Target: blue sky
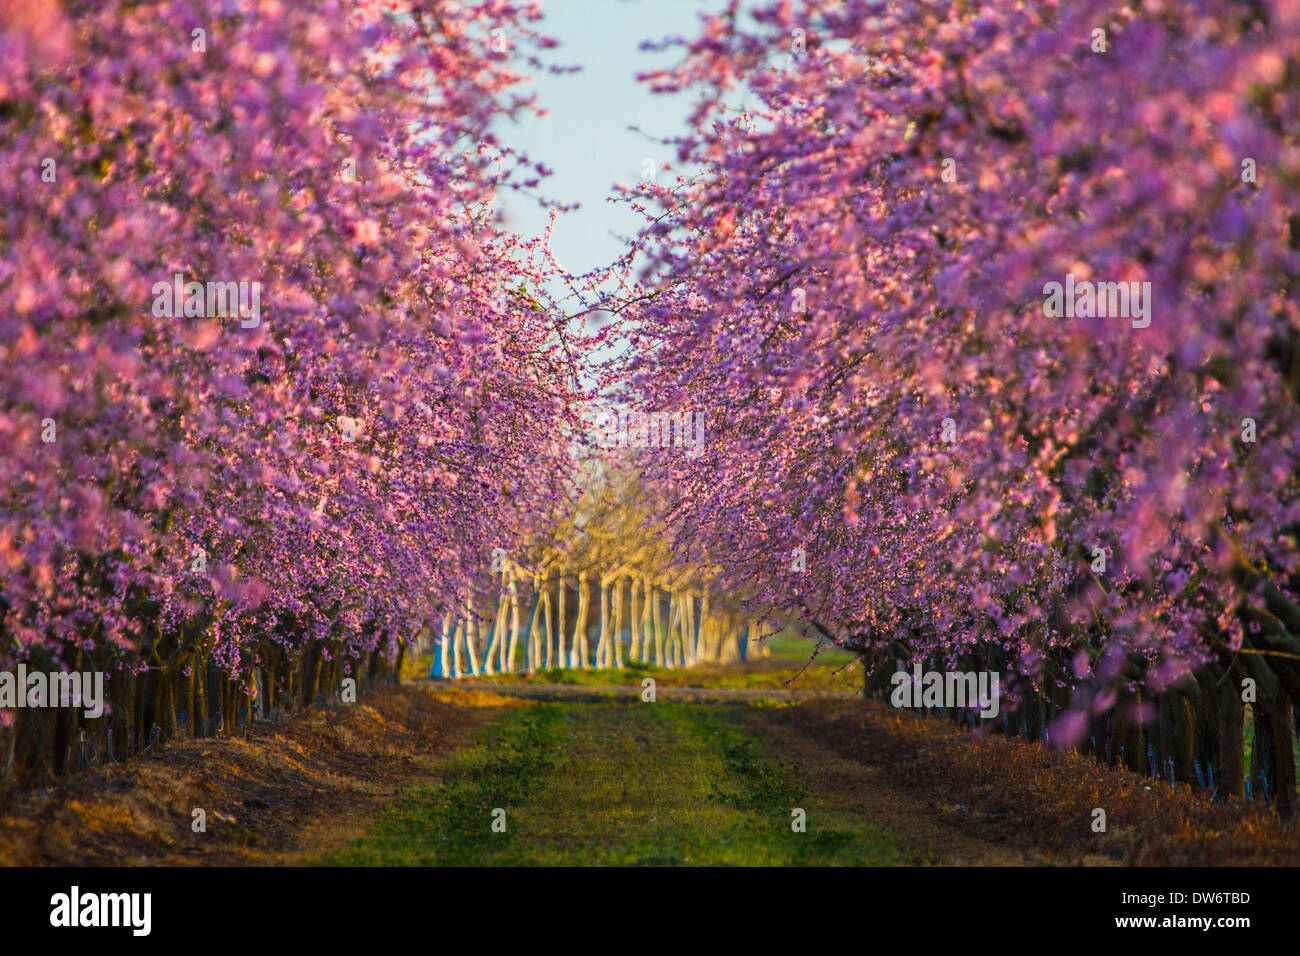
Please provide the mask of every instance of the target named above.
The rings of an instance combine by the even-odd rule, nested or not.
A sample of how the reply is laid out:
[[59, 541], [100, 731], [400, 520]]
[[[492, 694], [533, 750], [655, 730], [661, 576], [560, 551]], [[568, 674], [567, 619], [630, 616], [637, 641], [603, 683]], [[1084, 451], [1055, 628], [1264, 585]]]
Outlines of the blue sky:
[[[582, 66], [582, 71], [561, 76], [541, 75], [533, 80], [540, 104], [551, 115], [502, 124], [496, 130], [501, 139], [547, 165], [555, 174], [542, 181], [541, 192], [554, 200], [580, 204], [577, 210], [561, 215], [552, 235], [552, 249], [563, 268], [578, 274], [609, 263], [627, 248], [618, 236], [632, 236], [640, 225], [639, 218], [624, 206], [608, 202], [614, 182], [631, 184], [640, 179], [646, 158], [655, 161], [659, 183], [672, 182], [682, 171], [675, 167], [673, 148], [658, 145], [657, 139], [682, 133], [691, 104], [690, 96], [653, 95], [635, 80], [636, 72], [676, 63], [678, 52], [648, 53], [637, 49], [642, 40], [698, 34], [699, 12], [722, 9], [723, 0], [545, 0], [546, 18], [539, 27], [562, 44], [547, 55], [550, 62]], [[545, 230], [548, 214], [527, 197], [507, 190], [500, 199], [510, 229], [529, 236]]]

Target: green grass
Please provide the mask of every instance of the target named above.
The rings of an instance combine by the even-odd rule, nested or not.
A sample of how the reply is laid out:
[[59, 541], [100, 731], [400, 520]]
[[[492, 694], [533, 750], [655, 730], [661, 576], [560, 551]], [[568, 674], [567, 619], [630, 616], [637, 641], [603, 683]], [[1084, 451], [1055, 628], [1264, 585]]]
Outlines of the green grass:
[[[550, 702], [506, 709], [499, 723], [484, 729], [470, 746], [449, 758], [441, 781], [420, 787], [385, 810], [365, 836], [315, 862], [348, 865], [705, 865], [894, 864], [927, 862], [926, 856], [899, 834], [873, 823], [836, 795], [811, 792], [805, 777], [740, 728], [745, 705]], [[806, 833], [792, 831], [792, 809], [807, 811]], [[492, 832], [493, 809], [506, 811], [506, 832]]]
[[[786, 631], [770, 637], [766, 643], [773, 659], [802, 663], [809, 659], [815, 646], [812, 642]], [[853, 654], [828, 644], [818, 654], [812, 666], [842, 667], [855, 659]]]
[[858, 690], [860, 677], [857, 671], [836, 671], [828, 666], [813, 666], [799, 674], [799, 669], [780, 662], [763, 661], [739, 667], [703, 667], [684, 669], [670, 669], [642, 663], [626, 663], [623, 669], [552, 669], [529, 674], [499, 674], [482, 680], [506, 684], [557, 684], [582, 686], [639, 685], [645, 677], [654, 678], [659, 686], [688, 686], [733, 689], [781, 689], [793, 678], [792, 688]]

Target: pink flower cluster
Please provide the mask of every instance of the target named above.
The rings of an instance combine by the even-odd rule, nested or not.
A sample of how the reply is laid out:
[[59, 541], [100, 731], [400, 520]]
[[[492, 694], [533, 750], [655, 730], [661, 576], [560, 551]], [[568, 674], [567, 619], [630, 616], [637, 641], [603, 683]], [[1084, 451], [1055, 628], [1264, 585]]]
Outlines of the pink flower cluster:
[[[742, 12], [734, 3], [683, 47], [679, 66], [644, 78], [660, 90], [696, 90], [700, 102], [678, 158], [703, 174], [630, 196], [649, 220], [642, 241], [654, 258], [627, 304], [634, 344], [627, 372], [644, 406], [716, 409], [703, 456], [648, 462], [674, 502], [681, 553], [713, 556], [732, 594], [869, 654], [952, 661], [975, 651], [1021, 675], [1020, 687], [1044, 695], [1073, 690], [1076, 707], [1108, 705], [1102, 688], [1137, 679], [1159, 688], [1246, 647], [1300, 694], [1300, 305], [1300, 2], [1111, 3], [782, 0]], [[1098, 283], [1148, 283], [1150, 322], [1044, 309], [1045, 289], [1069, 276]], [[792, 572], [792, 549], [806, 549], [806, 572]]]
[[[494, 542], [507, 539], [566, 488], [568, 456], [562, 435], [579, 394], [572, 366], [584, 350], [539, 291], [554, 268], [544, 242], [524, 242], [497, 227], [491, 207], [497, 189], [511, 184], [490, 128], [494, 119], [529, 107], [510, 64], [552, 44], [532, 30], [536, 5], [489, 0], [452, 4], [353, 2], [36, 2], [0, 3], [0, 529], [0, 668], [17, 658], [61, 662], [80, 650], [129, 663], [167, 634], [177, 655], [215, 656], [233, 675], [249, 664], [249, 648], [266, 639], [295, 651], [318, 637], [346, 643], [357, 653], [408, 639], [461, 596]], [[260, 283], [260, 322], [216, 316], [157, 317], [152, 289], [177, 273], [203, 283]], [[490, 40], [510, 37], [513, 61]]]

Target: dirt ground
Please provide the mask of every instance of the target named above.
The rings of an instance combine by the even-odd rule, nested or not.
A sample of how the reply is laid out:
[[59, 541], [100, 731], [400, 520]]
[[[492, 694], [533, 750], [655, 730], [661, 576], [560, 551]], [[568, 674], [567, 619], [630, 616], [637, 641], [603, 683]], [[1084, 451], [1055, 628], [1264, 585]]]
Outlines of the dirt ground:
[[[517, 705], [507, 698], [452, 689], [434, 696], [424, 686], [405, 686], [369, 693], [362, 702], [309, 712], [280, 722], [258, 725], [244, 737], [195, 739], [172, 744], [162, 753], [104, 767], [12, 799], [0, 816], [0, 865], [272, 865], [293, 863], [351, 838], [370, 821], [373, 811], [409, 787], [433, 777], [435, 763], [501, 707]], [[191, 829], [195, 807], [206, 812], [206, 833]]]
[[[9, 794], [0, 812], [0, 865], [292, 865], [343, 845], [369, 826], [380, 808], [439, 775], [439, 762], [505, 708], [532, 706], [525, 697], [578, 700], [605, 696], [599, 686], [560, 689], [474, 688], [420, 680], [372, 693], [355, 705], [338, 705], [255, 727], [247, 736], [183, 741], [124, 765], [112, 765], [38, 789]], [[1261, 808], [1213, 804], [1204, 796], [1024, 741], [977, 737], [938, 720], [923, 720], [859, 700], [807, 699], [776, 689], [739, 694], [700, 687], [698, 694], [682, 692], [677, 706], [709, 707], [763, 697], [744, 717], [748, 730], [826, 791], [867, 810], [867, 817], [943, 849], [943, 861], [960, 865], [1296, 865], [1300, 860], [1300, 831]], [[1089, 823], [1096, 806], [1107, 811], [1107, 832], [1095, 833]], [[196, 807], [206, 812], [206, 833], [191, 829]]]
[[[861, 699], [853, 701], [811, 700], [798, 706], [756, 711], [752, 719], [758, 732], [811, 773], [833, 775], [835, 788], [853, 790], [881, 822], [926, 836], [927, 842], [949, 848], [954, 863], [982, 865], [1293, 866], [1300, 864], [1300, 826], [1285, 823], [1263, 805], [1213, 803], [1205, 794], [1104, 765], [1076, 753], [1049, 750], [1036, 743], [994, 735], [980, 738], [943, 720], [925, 719]], [[1105, 810], [1105, 832], [1093, 830], [1096, 809]]]

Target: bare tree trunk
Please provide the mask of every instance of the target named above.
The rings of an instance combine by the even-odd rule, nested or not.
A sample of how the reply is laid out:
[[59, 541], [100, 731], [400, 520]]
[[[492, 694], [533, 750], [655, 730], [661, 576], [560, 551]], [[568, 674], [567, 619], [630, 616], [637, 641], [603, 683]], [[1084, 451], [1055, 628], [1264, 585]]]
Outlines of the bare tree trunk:
[[613, 581], [613, 623], [611, 636], [614, 654], [614, 666], [619, 669], [623, 669], [622, 642], [623, 612], [623, 582], [621, 576]]
[[575, 624], [572, 642], [572, 651], [574, 658], [574, 665], [580, 669], [585, 669], [588, 664], [588, 651], [587, 630], [589, 610], [589, 592], [588, 581], [586, 572], [581, 572], [578, 577], [578, 606], [575, 618]]
[[451, 618], [449, 614], [444, 614], [442, 621], [442, 633], [439, 651], [439, 677], [443, 679], [449, 679], [451, 675], [449, 669], [451, 633]]
[[713, 628], [709, 616], [708, 592], [706, 588], [701, 588], [701, 602], [699, 612], [697, 650], [697, 663], [710, 663], [716, 660]]
[[[649, 661], [650, 657], [650, 638], [659, 628], [659, 602], [655, 595], [654, 585], [650, 583], [650, 578], [641, 580], [641, 628], [643, 645], [642, 656]], [[662, 663], [662, 653], [659, 660], [654, 663]]]
[[557, 651], [558, 667], [563, 668], [569, 666], [567, 655], [565, 622], [566, 602], [566, 586], [563, 572], [558, 573], [557, 598], [558, 611], [557, 616]]
[[583, 610], [580, 633], [581, 637], [581, 667], [586, 668], [592, 664], [592, 655], [589, 643], [589, 632], [591, 621], [592, 589], [589, 581], [584, 580], [583, 591]]
[[507, 670], [512, 673], [516, 673], [516, 654], [522, 627], [520, 602], [519, 602], [517, 577], [512, 570], [509, 577], [509, 589], [511, 613], [511, 629], [507, 660]]
[[551, 620], [552, 607], [550, 595], [544, 582], [540, 595], [542, 603], [541, 611], [543, 615], [545, 648], [544, 647], [543, 664], [544, 668], [550, 670], [553, 666], [554, 635]]
[[602, 578], [599, 584], [599, 599], [600, 629], [596, 652], [596, 668], [601, 669], [608, 667], [609, 656], [608, 651], [609, 605], [608, 583]]
[[464, 643], [464, 623], [463, 618], [458, 620], [453, 633], [453, 677], [458, 678], [464, 675], [463, 664], [462, 647]]
[[526, 672], [530, 674], [536, 672], [539, 656], [537, 619], [540, 612], [541, 600], [538, 575], [533, 576], [533, 602], [530, 614], [527, 637], [527, 649]]
[[629, 661], [639, 661], [641, 656], [640, 646], [641, 640], [639, 595], [640, 591], [640, 579], [634, 576], [631, 579], [629, 598], [629, 622], [630, 628]]
[[1218, 718], [1219, 722], [1219, 772], [1216, 784], [1221, 799], [1235, 798], [1244, 799], [1244, 708], [1238, 683], [1229, 679], [1219, 694]]
[[1294, 820], [1297, 814], [1296, 799], [1296, 765], [1292, 737], [1292, 702], [1285, 689], [1279, 688], [1269, 718], [1272, 750], [1271, 763], [1274, 773], [1274, 785], [1277, 813], [1286, 821]]
[[498, 610], [497, 633], [496, 647], [497, 651], [497, 669], [498, 673], [504, 673], [508, 670], [507, 653], [511, 600], [505, 586], [505, 580], [504, 575], [499, 585], [500, 591], [500, 605]]
[[503, 579], [498, 584], [498, 601], [492, 628], [491, 643], [487, 658], [495, 657], [495, 662], [486, 673], [501, 672], [506, 672], [506, 650], [508, 623], [508, 614], [509, 602]]
[[695, 616], [694, 597], [692, 592], [686, 591], [682, 597], [683, 607], [681, 621], [684, 660], [683, 665], [688, 668], [695, 665], [698, 654], [698, 641]]
[[498, 590], [498, 599], [483, 654], [482, 671], [485, 676], [492, 676], [496, 670], [493, 660], [494, 656], [500, 657], [498, 649], [502, 637], [500, 625], [504, 603], [504, 593]]
[[472, 676], [479, 676], [480, 670], [476, 642], [478, 626], [478, 619], [474, 601], [471, 596], [465, 607], [465, 635], [466, 651]]
[[669, 591], [669, 619], [667, 631], [666, 666], [670, 669], [675, 669], [681, 662], [681, 650], [680, 623], [682, 605], [679, 595]]
[[740, 635], [740, 623], [733, 617], [729, 616], [726, 622], [726, 634], [721, 651], [721, 661], [724, 665], [741, 660]]

